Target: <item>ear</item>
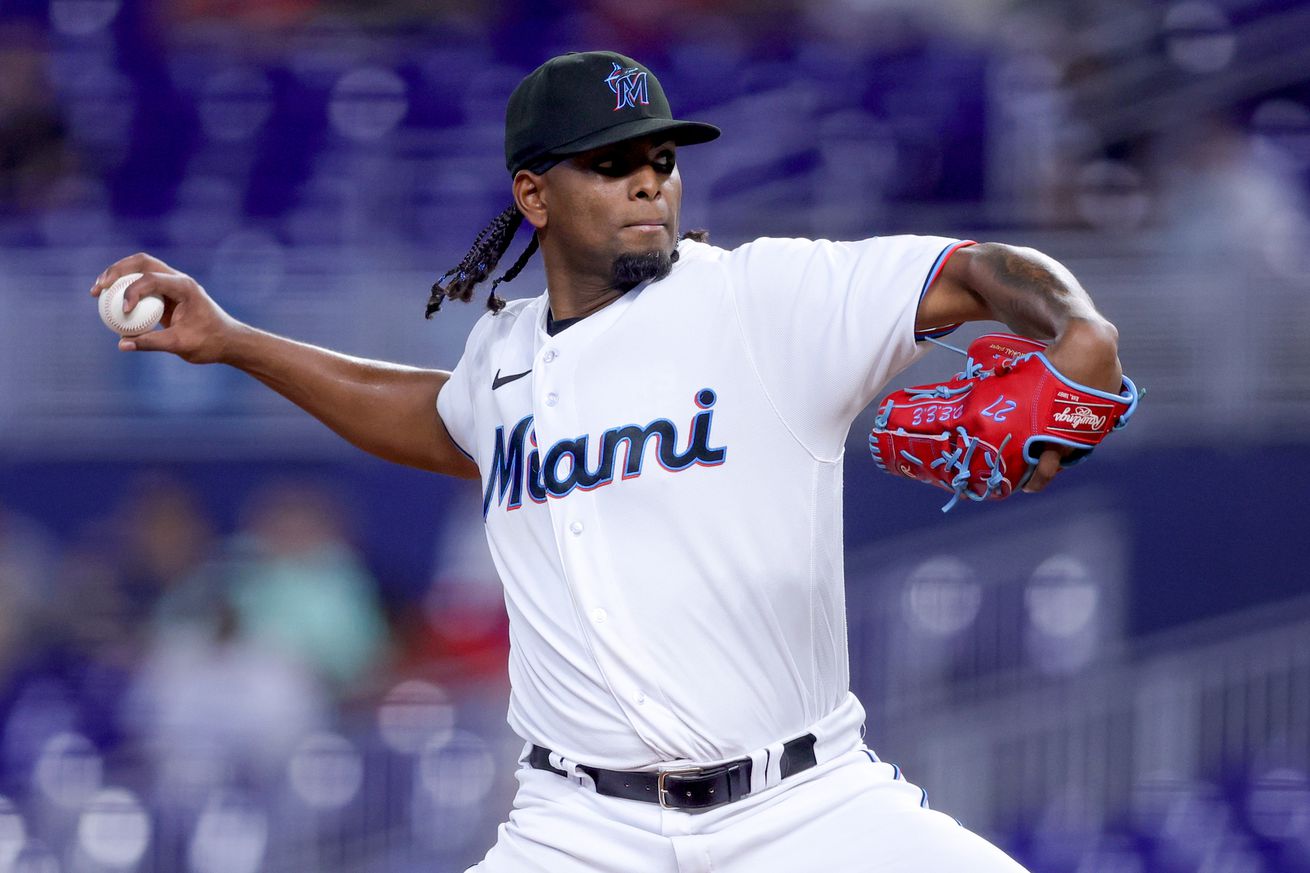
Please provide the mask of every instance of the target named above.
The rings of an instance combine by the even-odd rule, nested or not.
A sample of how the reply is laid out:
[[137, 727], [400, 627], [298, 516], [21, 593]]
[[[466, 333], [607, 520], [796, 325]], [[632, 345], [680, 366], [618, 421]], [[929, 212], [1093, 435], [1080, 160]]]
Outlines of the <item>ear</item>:
[[519, 170], [513, 181], [513, 194], [516, 205], [527, 221], [537, 229], [545, 227], [547, 223], [547, 209], [545, 193], [545, 174], [537, 174], [527, 170]]

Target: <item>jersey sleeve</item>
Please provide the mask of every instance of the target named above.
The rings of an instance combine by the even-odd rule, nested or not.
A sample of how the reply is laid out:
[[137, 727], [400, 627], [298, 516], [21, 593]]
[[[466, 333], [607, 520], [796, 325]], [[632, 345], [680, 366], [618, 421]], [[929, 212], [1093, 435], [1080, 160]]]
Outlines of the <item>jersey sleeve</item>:
[[469, 452], [473, 445], [473, 406], [469, 392], [469, 384], [466, 373], [469, 368], [465, 366], [465, 357], [461, 359], [452, 372], [450, 378], [442, 387], [437, 396], [437, 410], [442, 422], [453, 441], [462, 452], [476, 462], [476, 458]]
[[437, 410], [442, 422], [458, 448], [477, 464], [477, 459], [473, 453], [476, 444], [474, 416], [475, 410], [470, 372], [478, 370], [479, 345], [477, 341], [481, 333], [486, 316], [482, 317], [472, 329], [463, 354], [453, 370], [450, 378], [442, 387], [437, 396]]
[[[915, 321], [920, 300], [953, 252], [972, 243], [940, 236], [885, 236], [855, 242], [761, 238], [728, 252], [725, 261], [743, 336], [767, 392], [785, 423], [810, 451], [825, 458], [838, 456], [853, 418], [873, 400], [881, 389], [924, 351], [923, 335], [915, 335]], [[924, 333], [934, 337], [944, 335], [958, 325], [945, 325]]]

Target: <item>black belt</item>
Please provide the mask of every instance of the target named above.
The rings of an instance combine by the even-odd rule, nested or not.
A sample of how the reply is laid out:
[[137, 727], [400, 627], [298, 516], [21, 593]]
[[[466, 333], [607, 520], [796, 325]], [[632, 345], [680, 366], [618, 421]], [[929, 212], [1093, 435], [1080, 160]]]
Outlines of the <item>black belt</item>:
[[[687, 768], [657, 772], [613, 771], [577, 764], [579, 771], [591, 777], [599, 794], [612, 797], [656, 803], [666, 809], [705, 810], [740, 799], [750, 793], [753, 760], [747, 757], [706, 768]], [[784, 743], [779, 765], [780, 777], [785, 778], [813, 767], [817, 764], [814, 749], [816, 739], [813, 734], [807, 734]], [[528, 759], [530, 767], [566, 776], [570, 774], [550, 764], [550, 750], [533, 744]]]

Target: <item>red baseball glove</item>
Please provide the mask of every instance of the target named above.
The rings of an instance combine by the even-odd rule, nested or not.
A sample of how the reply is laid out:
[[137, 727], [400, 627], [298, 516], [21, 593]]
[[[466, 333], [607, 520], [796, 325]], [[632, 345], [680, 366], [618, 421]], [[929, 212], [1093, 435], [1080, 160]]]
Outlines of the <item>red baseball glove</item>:
[[1063, 376], [1044, 355], [1045, 343], [1009, 334], [986, 334], [969, 345], [964, 370], [944, 384], [913, 387], [893, 392], [882, 401], [868, 442], [874, 460], [888, 473], [932, 484], [954, 493], [942, 512], [951, 510], [962, 497], [971, 500], [1003, 499], [1025, 484], [1036, 468], [1043, 449], [1051, 444], [1073, 449], [1061, 461], [1062, 468], [1081, 462], [1112, 430], [1122, 428], [1136, 409], [1141, 392], [1126, 376], [1118, 396], [1082, 385]]

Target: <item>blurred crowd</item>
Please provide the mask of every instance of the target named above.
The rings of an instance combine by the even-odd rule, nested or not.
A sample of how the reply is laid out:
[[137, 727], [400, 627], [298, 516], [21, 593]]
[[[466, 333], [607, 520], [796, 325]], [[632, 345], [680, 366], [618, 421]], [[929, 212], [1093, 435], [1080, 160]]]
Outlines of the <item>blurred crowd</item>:
[[[486, 840], [503, 803], [480, 803], [495, 785], [501, 790], [515, 751], [489, 745], [503, 742], [505, 628], [498, 584], [477, 525], [455, 524], [427, 598], [390, 604], [351, 539], [346, 506], [326, 483], [307, 480], [270, 483], [248, 496], [237, 529], [221, 536], [201, 494], [177, 476], [152, 472], [137, 479], [115, 504], [63, 542], [31, 518], [0, 505], [0, 790], [0, 870], [45, 870], [39, 866], [13, 866], [20, 850], [43, 857], [42, 841], [63, 861], [90, 852], [89, 859], [61, 869], [121, 869], [113, 853], [127, 852], [135, 870], [176, 870], [187, 853], [219, 852], [212, 864], [191, 862], [193, 870], [265, 870], [281, 851], [303, 865], [307, 846], [270, 827], [288, 824], [287, 803], [294, 801], [305, 814], [365, 808], [366, 773], [396, 808], [370, 810], [377, 836], [401, 827], [410, 836], [409, 806], [388, 758], [410, 759], [417, 773], [477, 763], [472, 782], [429, 779], [426, 802], [465, 811], [462, 830], [428, 846], [427, 858], [456, 864], [476, 834]], [[106, 804], [120, 816], [154, 816], [161, 831], [149, 839], [97, 837], [86, 816]], [[243, 848], [248, 866], [203, 843], [206, 827], [220, 827], [233, 814], [266, 835]], [[354, 844], [337, 830], [313, 834], [309, 846]], [[4, 834], [9, 821], [23, 821], [18, 838]], [[102, 797], [110, 786], [135, 793]]]
[[[237, 227], [261, 227], [285, 243], [406, 239], [439, 250], [475, 229], [506, 198], [499, 144], [504, 95], [523, 74], [556, 51], [615, 44], [657, 69], [679, 112], [726, 123], [724, 143], [696, 169], [705, 195], [691, 199], [733, 239], [781, 220], [748, 208], [786, 201], [806, 217], [781, 226], [836, 235], [900, 222], [888, 207], [920, 214], [924, 204], [975, 205], [967, 225], [1079, 227], [1123, 231], [1223, 213], [1230, 204], [1246, 219], [1227, 228], [1250, 238], [1303, 234], [1310, 128], [1305, 71], [1294, 50], [1310, 23], [1292, 0], [1248, 2], [1105, 0], [1089, 3], [913, 2], [673, 0], [643, 5], [623, 2], [381, 3], [70, 0], [7, 0], [0, 30], [0, 202], [6, 206], [0, 241], [65, 244], [70, 226], [106, 230], [106, 217], [163, 219], [132, 228], [146, 242], [178, 244], [216, 242]], [[947, 224], [962, 224], [963, 214], [938, 210]]]

